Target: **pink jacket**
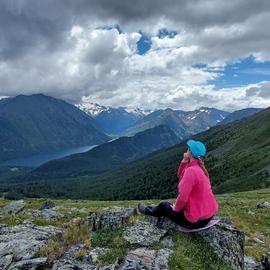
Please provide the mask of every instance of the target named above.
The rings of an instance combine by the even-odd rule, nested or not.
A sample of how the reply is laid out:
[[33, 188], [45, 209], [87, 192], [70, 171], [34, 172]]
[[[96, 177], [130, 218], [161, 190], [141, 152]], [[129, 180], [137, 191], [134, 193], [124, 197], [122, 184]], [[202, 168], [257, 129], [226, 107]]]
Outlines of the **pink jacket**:
[[218, 210], [218, 204], [212, 191], [210, 180], [205, 174], [200, 165], [198, 159], [195, 159], [188, 163], [181, 162], [178, 170], [177, 175], [179, 179], [178, 186], [178, 195], [174, 206], [174, 210], [178, 212], [183, 210], [184, 216], [191, 222], [196, 222], [200, 219], [206, 219], [216, 214]]

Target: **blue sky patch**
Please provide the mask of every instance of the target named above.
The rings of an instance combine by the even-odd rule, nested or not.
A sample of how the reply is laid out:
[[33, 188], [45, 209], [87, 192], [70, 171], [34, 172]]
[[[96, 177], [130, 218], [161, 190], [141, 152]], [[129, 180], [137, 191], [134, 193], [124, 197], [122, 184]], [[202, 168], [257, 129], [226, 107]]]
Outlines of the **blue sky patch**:
[[[236, 87], [240, 87], [245, 86], [249, 84], [253, 84], [258, 83], [262, 81], [270, 81], [270, 61], [262, 62], [256, 62], [253, 56], [246, 58], [237, 63], [229, 64], [223, 69], [225, 70], [220, 72], [224, 74], [214, 81], [209, 81], [209, 83], [214, 84], [216, 90], [223, 88]], [[196, 65], [196, 67], [203, 68], [207, 67], [204, 65]]]
[[151, 37], [148, 35], [140, 31], [138, 32], [142, 35], [141, 37], [137, 43], [138, 54], [139, 53], [141, 55], [145, 54], [148, 50], [150, 50], [152, 42], [151, 41]]
[[159, 38], [166, 38], [164, 37], [174, 38], [177, 33], [176, 31], [171, 31], [165, 28], [163, 28], [159, 30], [158, 35]]

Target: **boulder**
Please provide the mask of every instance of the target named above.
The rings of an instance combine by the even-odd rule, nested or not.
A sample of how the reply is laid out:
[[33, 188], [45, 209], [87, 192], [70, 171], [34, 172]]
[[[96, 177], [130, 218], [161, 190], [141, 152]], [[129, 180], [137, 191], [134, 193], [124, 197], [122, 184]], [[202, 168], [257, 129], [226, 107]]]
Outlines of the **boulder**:
[[88, 223], [90, 226], [92, 231], [94, 231], [100, 229], [114, 229], [119, 228], [127, 224], [128, 224], [129, 219], [137, 213], [135, 208], [127, 208], [115, 207], [103, 213], [93, 213], [89, 216], [87, 217]]
[[[100, 268], [96, 268], [98, 263], [98, 257], [101, 255], [105, 254], [109, 249], [107, 248], [103, 248], [99, 247], [95, 248], [89, 248], [82, 244], [78, 244], [71, 247], [65, 253], [61, 258], [55, 261], [51, 269], [54, 270], [59, 270], [78, 269], [87, 270], [98, 269], [102, 269]], [[85, 255], [79, 258], [77, 256], [78, 252], [83, 249], [84, 251], [85, 249]]]
[[19, 200], [17, 201], [13, 201], [9, 203], [9, 204], [5, 206], [1, 209], [4, 213], [12, 215], [16, 215], [17, 214], [23, 210], [25, 206], [25, 204], [24, 200]]
[[245, 261], [245, 265], [244, 270], [270, 270], [270, 264], [269, 260], [267, 256], [262, 256], [260, 263], [257, 263], [254, 259], [254, 258], [249, 256], [245, 256], [244, 263]]
[[261, 202], [257, 202], [257, 208], [270, 208], [270, 202], [266, 201], [259, 201]]
[[39, 210], [50, 209], [56, 206], [55, 205], [55, 204], [52, 200], [48, 199], [42, 204], [42, 205]]
[[139, 221], [138, 223], [132, 226], [126, 228], [123, 234], [124, 239], [128, 241], [131, 244], [137, 244], [141, 246], [149, 246], [154, 245], [154, 244], [159, 242], [162, 237], [167, 233], [167, 230], [158, 228], [158, 227], [151, 223], [147, 221]]
[[31, 216], [37, 218], [42, 218], [50, 220], [54, 220], [64, 217], [63, 215], [51, 209], [44, 209], [42, 210], [36, 210], [32, 211]]
[[27, 223], [11, 227], [2, 225], [0, 225], [0, 263], [11, 260], [10, 259], [9, 255], [12, 256], [12, 261], [28, 260], [33, 258], [39, 249], [42, 245], [46, 244], [49, 238], [54, 237], [62, 233], [62, 229], [57, 228], [52, 226], [48, 226], [44, 227], [32, 225], [29, 221]]
[[258, 269], [259, 265], [258, 264], [253, 257], [249, 256], [244, 256], [244, 270], [251, 270]]
[[227, 263], [231, 268], [236, 270], [240, 270], [244, 268], [244, 245], [245, 237], [244, 233], [235, 228], [228, 220], [223, 219], [221, 222], [207, 230], [198, 233], [212, 247], [215, 253]]
[[93, 248], [89, 251], [89, 255], [92, 263], [94, 264], [98, 263], [98, 257], [102, 255], [103, 255], [109, 251], [109, 249], [107, 248], [99, 247], [95, 247], [97, 248]]
[[169, 247], [167, 248], [173, 247], [173, 240], [171, 235], [167, 235], [163, 237], [160, 242], [161, 242], [164, 247]]
[[45, 257], [39, 257], [41, 258], [36, 258], [27, 260], [23, 260], [15, 263], [10, 266], [11, 267], [7, 269], [9, 270], [15, 270], [36, 269], [40, 268], [41, 266], [45, 266], [47, 263], [47, 258]]
[[78, 260], [71, 259], [67, 258], [61, 258], [61, 259], [56, 261], [51, 269], [52, 270], [72, 270], [76, 269], [81, 270], [96, 270], [97, 268], [95, 266], [88, 263], [84, 263]]
[[[197, 234], [212, 247], [214, 252], [229, 265], [232, 269], [237, 270], [244, 269], [244, 244], [245, 238], [244, 233], [235, 228], [228, 219], [224, 218], [219, 218], [221, 221], [216, 225], [204, 231], [199, 232], [195, 234]], [[168, 219], [164, 217], [145, 216], [145, 220], [150, 222], [160, 228], [170, 230], [177, 229], [178, 225]]]
[[158, 270], [160, 269], [165, 270], [169, 270], [168, 265], [169, 257], [173, 252], [172, 250], [165, 248], [166, 249], [154, 250], [146, 248], [137, 248], [137, 249], [129, 251], [125, 259], [125, 261], [121, 269], [122, 270], [142, 270], [146, 269], [153, 270]]
[[9, 254], [10, 255], [7, 255], [0, 257], [0, 269], [4, 269], [2, 270], [8, 269], [8, 268], [11, 264], [13, 259], [13, 255]]

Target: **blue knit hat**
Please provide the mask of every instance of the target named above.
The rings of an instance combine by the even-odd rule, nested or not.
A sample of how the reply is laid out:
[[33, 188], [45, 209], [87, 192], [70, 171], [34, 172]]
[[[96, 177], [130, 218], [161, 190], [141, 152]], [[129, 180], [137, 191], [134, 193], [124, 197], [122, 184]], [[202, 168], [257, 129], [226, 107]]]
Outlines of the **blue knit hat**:
[[193, 157], [197, 158], [201, 157], [205, 157], [206, 153], [206, 149], [205, 145], [202, 142], [193, 140], [188, 140], [187, 143], [188, 146], [193, 156]]

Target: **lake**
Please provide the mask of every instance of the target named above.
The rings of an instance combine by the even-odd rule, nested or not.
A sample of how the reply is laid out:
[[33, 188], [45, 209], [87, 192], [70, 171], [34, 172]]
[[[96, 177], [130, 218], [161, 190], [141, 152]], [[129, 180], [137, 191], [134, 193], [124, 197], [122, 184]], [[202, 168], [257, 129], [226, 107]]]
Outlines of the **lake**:
[[86, 152], [98, 145], [90, 145], [92, 146], [87, 146], [72, 148], [67, 149], [48, 154], [42, 154], [34, 155], [29, 157], [14, 159], [5, 161], [0, 163], [0, 166], [15, 166], [34, 167], [39, 166], [51, 160], [62, 158], [73, 154]]

